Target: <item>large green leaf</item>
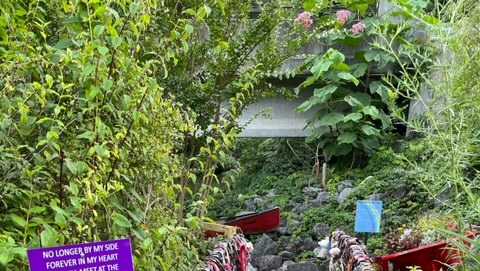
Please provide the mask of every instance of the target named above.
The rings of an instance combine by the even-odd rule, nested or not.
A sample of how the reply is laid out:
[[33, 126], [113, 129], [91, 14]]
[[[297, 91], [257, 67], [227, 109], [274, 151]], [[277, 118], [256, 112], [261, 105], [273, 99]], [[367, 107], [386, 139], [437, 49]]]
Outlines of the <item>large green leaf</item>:
[[338, 86], [333, 84], [331, 84], [322, 88], [314, 90], [314, 96], [320, 99], [321, 102], [323, 103], [329, 100], [332, 95], [338, 88]]
[[380, 134], [379, 130], [376, 128], [370, 125], [362, 125], [361, 128], [362, 132], [368, 136], [379, 136]]
[[26, 219], [22, 217], [15, 214], [10, 214], [9, 216], [12, 222], [16, 225], [22, 228], [26, 227], [27, 223]]
[[341, 113], [333, 112], [321, 117], [321, 118], [316, 124], [323, 126], [332, 126], [336, 124], [344, 119], [344, 115]]
[[131, 222], [124, 216], [121, 214], [114, 212], [116, 213], [113, 213], [112, 217], [114, 224], [115, 224], [123, 228], [131, 228], [132, 226]]
[[43, 247], [51, 247], [55, 246], [59, 244], [58, 242], [60, 238], [59, 239], [59, 235], [57, 231], [51, 227], [47, 225], [45, 225], [45, 229], [40, 233], [40, 237], [41, 243]]
[[363, 116], [362, 113], [354, 112], [349, 114], [344, 117], [343, 122], [349, 122], [347, 121], [357, 122], [362, 119]]
[[369, 84], [370, 93], [374, 94], [374, 93], [378, 94], [381, 98], [383, 102], [388, 102], [389, 98], [388, 92], [388, 88], [384, 84], [379, 81], [374, 81]]
[[352, 82], [356, 85], [360, 84], [359, 83], [359, 80], [354, 76], [350, 73], [346, 72], [340, 72], [336, 74], [338, 75], [337, 76], [342, 79], [348, 81]]
[[380, 111], [374, 106], [370, 105], [363, 108], [363, 110], [362, 110], [365, 115], [369, 115], [370, 116], [374, 119], [380, 119]]
[[357, 135], [353, 132], [343, 132], [337, 139], [338, 143], [341, 144], [345, 143], [346, 144], [351, 144], [357, 140]]
[[72, 174], [77, 176], [82, 174], [88, 171], [89, 167], [88, 166], [85, 162], [81, 161], [73, 161], [69, 159], [66, 159], [66, 166]]

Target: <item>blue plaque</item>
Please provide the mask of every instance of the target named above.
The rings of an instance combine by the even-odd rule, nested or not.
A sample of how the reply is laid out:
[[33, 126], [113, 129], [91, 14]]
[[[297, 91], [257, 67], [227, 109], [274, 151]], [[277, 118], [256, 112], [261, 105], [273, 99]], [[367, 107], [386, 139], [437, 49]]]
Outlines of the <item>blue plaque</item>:
[[362, 233], [380, 233], [381, 218], [383, 207], [382, 201], [372, 200], [361, 200], [357, 202], [356, 211], [355, 228], [355, 232]]

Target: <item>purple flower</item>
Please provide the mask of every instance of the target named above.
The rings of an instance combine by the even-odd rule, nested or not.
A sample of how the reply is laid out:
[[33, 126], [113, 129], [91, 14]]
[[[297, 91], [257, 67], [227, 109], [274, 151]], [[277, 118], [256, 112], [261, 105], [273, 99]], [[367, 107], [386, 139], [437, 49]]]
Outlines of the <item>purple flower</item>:
[[307, 12], [305, 11], [301, 13], [296, 17], [295, 22], [304, 25], [302, 26], [306, 29], [310, 28], [313, 24], [313, 20], [312, 15], [310, 12]]
[[349, 19], [352, 14], [352, 12], [348, 10], [344, 9], [336, 12], [337, 21], [342, 25], [346, 24], [347, 23]]
[[366, 27], [364, 23], [360, 21], [360, 22], [357, 23], [352, 26], [352, 33], [355, 35], [357, 35], [364, 32], [365, 31], [365, 27]]

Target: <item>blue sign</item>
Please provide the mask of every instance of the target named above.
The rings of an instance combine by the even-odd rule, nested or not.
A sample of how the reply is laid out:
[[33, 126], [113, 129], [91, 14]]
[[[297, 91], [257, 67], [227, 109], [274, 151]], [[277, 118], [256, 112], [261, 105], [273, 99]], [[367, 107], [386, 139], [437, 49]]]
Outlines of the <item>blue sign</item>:
[[356, 211], [355, 228], [355, 232], [364, 233], [380, 233], [381, 218], [383, 207], [382, 201], [372, 200], [361, 200], [357, 202]]

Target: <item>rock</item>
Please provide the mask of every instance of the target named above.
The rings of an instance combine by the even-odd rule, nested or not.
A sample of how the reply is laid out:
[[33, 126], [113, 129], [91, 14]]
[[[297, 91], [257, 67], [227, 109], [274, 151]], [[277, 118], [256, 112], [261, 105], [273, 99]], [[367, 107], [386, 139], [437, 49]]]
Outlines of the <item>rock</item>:
[[317, 195], [316, 200], [324, 202], [328, 202], [330, 197], [330, 194], [328, 192], [324, 191], [322, 192], [321, 192]]
[[289, 271], [318, 271], [318, 267], [313, 263], [309, 262], [305, 262], [301, 263], [289, 264], [286, 270]]
[[281, 267], [283, 262], [282, 257], [281, 257], [277, 255], [266, 255], [260, 257], [255, 260], [254, 265], [259, 268], [257, 269], [260, 271], [266, 271], [276, 269]]
[[282, 226], [284, 227], [279, 227], [277, 231], [280, 235], [291, 235], [291, 232], [290, 232], [288, 227], [286, 226]]
[[294, 233], [298, 228], [299, 227], [301, 226], [301, 222], [300, 222], [296, 220], [292, 219], [290, 220], [289, 220], [287, 224], [288, 226], [288, 232], [290, 233]]
[[279, 256], [281, 256], [283, 260], [290, 260], [294, 258], [295, 256], [296, 255], [292, 252], [288, 251], [284, 250], [286, 251], [281, 251], [279, 254]]
[[255, 199], [248, 199], [250, 200], [246, 200], [244, 204], [246, 210], [254, 212], [256, 211], [256, 206], [254, 200]]
[[295, 262], [291, 261], [285, 261], [281, 267], [280, 267], [279, 271], [287, 271], [289, 265], [295, 264]]
[[326, 224], [320, 223], [316, 223], [312, 229], [312, 232], [318, 241], [324, 238], [325, 237], [330, 235], [330, 226]]
[[265, 197], [270, 198], [274, 198], [276, 195], [276, 190], [274, 189], [270, 189], [272, 190], [269, 190], [267, 194], [266, 193]]
[[265, 201], [261, 198], [257, 198], [259, 197], [255, 198], [254, 199], [253, 201], [254, 203], [257, 208], [261, 208], [263, 206], [264, 202]]
[[374, 194], [373, 194], [369, 196], [368, 195], [368, 200], [381, 200], [383, 196], [384, 195], [380, 193], [376, 193]]
[[315, 199], [310, 202], [313, 207], [319, 207], [325, 203], [327, 203], [329, 200], [329, 193], [327, 192], [320, 192]]
[[305, 211], [309, 209], [307, 205], [302, 203], [297, 203], [293, 209], [292, 210], [293, 213], [298, 214], [304, 213]]
[[353, 188], [353, 181], [351, 180], [345, 180], [341, 182], [337, 185], [337, 191], [341, 191], [345, 189], [346, 188]]
[[337, 202], [340, 204], [344, 203], [348, 198], [355, 190], [354, 188], [347, 188], [349, 187], [345, 188], [338, 194], [337, 198]]
[[271, 239], [268, 235], [264, 234], [257, 240], [257, 241], [254, 246], [254, 249], [252, 253], [252, 259], [259, 258], [257, 257], [268, 255], [275, 255], [277, 252], [277, 243]]
[[305, 238], [301, 243], [301, 250], [306, 251], [310, 251], [314, 250], [317, 246], [317, 243], [311, 238]]
[[307, 196], [311, 198], [316, 198], [319, 193], [322, 192], [322, 188], [310, 186], [308, 187], [303, 188], [303, 193]]

